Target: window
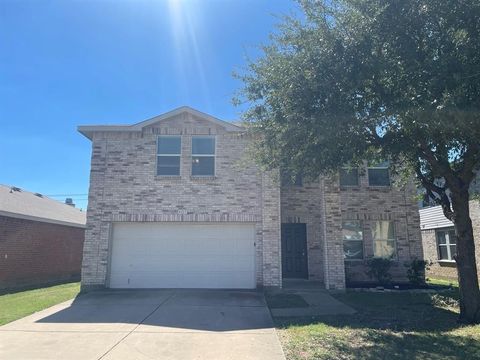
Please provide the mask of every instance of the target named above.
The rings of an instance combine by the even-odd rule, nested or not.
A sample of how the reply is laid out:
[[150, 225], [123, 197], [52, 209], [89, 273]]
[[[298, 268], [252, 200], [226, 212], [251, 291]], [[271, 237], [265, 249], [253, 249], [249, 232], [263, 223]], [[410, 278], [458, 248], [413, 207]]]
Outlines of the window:
[[347, 260], [359, 259], [363, 259], [363, 227], [361, 221], [351, 220], [347, 220], [342, 222], [342, 229], [344, 252], [344, 258]]
[[180, 174], [181, 143], [181, 136], [159, 136], [157, 143], [157, 175], [166, 176], [179, 176]]
[[390, 186], [390, 180], [389, 171], [388, 167], [371, 167], [373, 168], [368, 168], [368, 172], [369, 186]]
[[340, 169], [340, 186], [359, 186], [358, 169], [355, 168], [353, 169], [342, 168], [344, 169]]
[[215, 138], [211, 136], [193, 136], [192, 139], [192, 176], [215, 176]]
[[438, 247], [438, 260], [444, 260], [453, 261], [456, 254], [456, 237], [454, 229], [447, 229], [443, 230], [437, 230], [436, 235]]
[[285, 171], [281, 171], [281, 185], [284, 186], [293, 186], [302, 187], [303, 185], [303, 179], [302, 175], [298, 174], [297, 174], [293, 177], [292, 178], [291, 173]]
[[387, 258], [391, 258], [395, 256], [395, 239], [394, 222], [390, 221], [377, 221], [372, 231], [372, 236], [374, 244], [374, 256], [377, 257]]

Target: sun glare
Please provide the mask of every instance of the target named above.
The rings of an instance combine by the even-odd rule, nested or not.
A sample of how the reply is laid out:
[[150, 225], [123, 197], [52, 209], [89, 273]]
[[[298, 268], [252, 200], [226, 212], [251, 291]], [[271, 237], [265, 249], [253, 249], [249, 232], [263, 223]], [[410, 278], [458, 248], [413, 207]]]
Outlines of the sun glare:
[[[208, 89], [205, 72], [204, 61], [201, 49], [205, 49], [207, 44], [203, 41], [200, 48], [198, 36], [203, 31], [198, 9], [195, 2], [186, 0], [168, 0], [168, 5], [169, 19], [172, 37], [174, 44], [176, 63], [179, 78], [181, 79], [183, 90], [187, 96], [190, 90], [189, 82], [189, 73], [187, 69], [193, 64], [195, 68], [195, 75], [199, 77], [202, 94], [208, 105], [210, 102], [210, 95]], [[198, 89], [196, 89], [198, 95]]]

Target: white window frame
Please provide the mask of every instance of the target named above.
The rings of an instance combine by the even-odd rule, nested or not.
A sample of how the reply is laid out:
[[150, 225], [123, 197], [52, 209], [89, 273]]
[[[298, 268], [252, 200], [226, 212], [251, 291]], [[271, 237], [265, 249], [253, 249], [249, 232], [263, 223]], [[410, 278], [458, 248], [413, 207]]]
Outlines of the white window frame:
[[[191, 140], [191, 167], [190, 169], [192, 178], [193, 177], [216, 177], [217, 168], [216, 164], [217, 144], [216, 136], [212, 135], [192, 135]], [[193, 172], [193, 157], [213, 157], [214, 163], [214, 171], [212, 175], [194, 175]], [[203, 138], [206, 139], [213, 139], [214, 141], [214, 154], [194, 154], [193, 151], [193, 140], [194, 138], [199, 139]]]
[[[158, 135], [157, 137], [156, 152], [157, 152], [156, 159], [156, 166], [155, 173], [156, 171], [156, 176], [165, 177], [181, 177], [182, 169], [182, 136], [180, 135], [173, 135], [168, 134], [170, 135]], [[178, 175], [164, 175], [158, 174], [158, 168], [159, 158], [160, 156], [165, 157], [179, 157], [179, 171]], [[175, 137], [180, 139], [180, 153], [178, 154], [166, 154], [158, 153], [158, 147], [159, 139], [162, 137]]]
[[[380, 257], [375, 254], [375, 243], [376, 241], [383, 242], [388, 242], [386, 243], [393, 241], [394, 245], [393, 247], [394, 251], [391, 257], [388, 258], [392, 259], [396, 259], [398, 255], [397, 254], [397, 245], [396, 232], [396, 228], [395, 221], [391, 220], [376, 220], [374, 223], [374, 227], [372, 231], [373, 251], [374, 257]], [[393, 228], [393, 238], [389, 239], [389, 238], [385, 239], [381, 238], [375, 238], [374, 228], [375, 230], [376, 226], [377, 221], [378, 222], [388, 222], [392, 224]]]
[[[452, 245], [457, 246], [456, 239], [452, 243], [450, 240], [450, 232], [455, 230], [453, 229], [455, 228], [445, 228], [441, 229], [436, 229], [435, 233], [437, 245], [437, 255], [438, 261], [449, 262], [455, 262], [455, 260], [451, 252], [451, 247]], [[440, 256], [440, 246], [445, 246], [447, 250], [447, 254], [448, 258], [446, 259], [441, 259]], [[440, 244], [438, 234], [441, 232], [445, 233], [445, 237], [446, 243], [444, 244]]]
[[[384, 166], [380, 167], [372, 166], [367, 168], [368, 186], [371, 187], [379, 187], [386, 188], [391, 187], [391, 180], [390, 167], [386, 166], [386, 167]], [[389, 180], [389, 184], [387, 185], [371, 185], [370, 182], [370, 175], [369, 170], [371, 169], [383, 169], [387, 170]]]
[[[362, 220], [348, 219], [344, 219], [346, 220], [342, 220], [342, 242], [349, 241], [357, 241], [362, 243], [362, 258], [355, 259], [351, 258], [348, 258], [344, 257], [345, 262], [346, 261], [363, 261], [365, 258], [365, 240], [364, 242], [365, 236], [364, 225]], [[351, 239], [345, 240], [345, 239], [343, 235], [343, 223], [346, 222], [358, 222], [362, 233], [362, 239]]]

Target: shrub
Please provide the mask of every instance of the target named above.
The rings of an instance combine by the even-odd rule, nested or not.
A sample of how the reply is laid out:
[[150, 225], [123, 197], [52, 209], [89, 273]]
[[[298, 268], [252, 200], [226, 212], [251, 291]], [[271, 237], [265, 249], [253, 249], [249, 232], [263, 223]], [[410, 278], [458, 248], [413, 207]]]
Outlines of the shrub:
[[407, 276], [411, 284], [416, 285], [420, 285], [425, 283], [425, 270], [429, 268], [430, 263], [425, 260], [413, 259], [412, 261], [404, 264], [408, 269], [407, 272]]
[[389, 272], [392, 265], [392, 260], [387, 258], [379, 258], [375, 257], [368, 260], [367, 263], [368, 268], [367, 275], [368, 275], [382, 285], [386, 285], [390, 283], [392, 277]]

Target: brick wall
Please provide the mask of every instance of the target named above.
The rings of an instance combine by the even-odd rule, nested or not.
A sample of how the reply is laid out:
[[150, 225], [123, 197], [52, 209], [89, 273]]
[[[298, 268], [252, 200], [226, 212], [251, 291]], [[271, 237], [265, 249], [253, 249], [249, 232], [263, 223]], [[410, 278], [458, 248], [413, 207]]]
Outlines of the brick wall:
[[342, 231], [341, 232], [342, 220], [362, 220], [364, 235], [364, 255], [366, 259], [373, 256], [372, 228], [377, 220], [392, 220], [395, 225], [396, 244], [397, 254], [391, 272], [395, 281], [407, 281], [404, 263], [423, 256], [420, 238], [418, 209], [415, 197], [415, 189], [410, 185], [403, 189], [392, 187], [369, 187], [365, 168], [361, 173], [358, 187], [339, 187], [338, 178], [330, 177], [307, 183], [302, 186], [283, 186], [281, 194], [281, 211], [283, 223], [305, 223], [307, 228], [307, 239], [309, 279], [323, 281], [326, 287], [332, 289], [341, 289], [345, 287], [345, 277], [349, 281], [373, 281], [366, 274], [367, 268], [364, 261], [344, 261]]
[[[362, 175], [360, 187], [341, 190], [336, 179], [322, 179], [302, 187], [280, 187], [277, 181], [278, 174], [262, 174], [247, 156], [248, 136], [241, 132], [226, 132], [222, 127], [190, 114], [185, 113], [146, 127], [140, 132], [97, 132], [93, 134], [89, 203], [82, 275], [83, 288], [105, 286], [108, 276], [109, 246], [112, 223], [124, 221], [155, 221], [248, 222], [256, 224], [256, 277], [258, 286], [281, 286], [281, 258], [280, 223], [298, 222], [307, 224], [308, 270], [310, 279], [324, 282], [327, 288], [340, 289], [345, 288], [345, 271], [350, 279], [365, 280], [365, 266], [360, 262], [344, 264], [341, 226], [343, 218], [363, 219], [365, 226], [365, 255], [372, 256], [371, 237], [368, 236], [373, 222], [378, 219], [393, 220], [395, 224], [398, 256], [394, 272], [397, 281], [406, 277], [403, 262], [422, 255], [417, 204], [413, 197], [415, 192], [412, 186], [403, 191], [390, 188], [370, 188], [366, 183], [366, 175]], [[156, 176], [156, 152], [157, 136], [163, 134], [182, 135], [181, 177], [169, 178]], [[216, 135], [216, 176], [211, 178], [191, 178], [191, 136]]]
[[[431, 262], [430, 268], [427, 272], [427, 277], [455, 280], [458, 278], [456, 264], [453, 262], [439, 261], [438, 256], [436, 233], [435, 229], [421, 230], [421, 233], [425, 259]], [[472, 200], [470, 203], [470, 216], [472, 221], [475, 243], [475, 251], [476, 255], [477, 271], [480, 278], [480, 204], [478, 200]]]
[[[204, 222], [247, 222], [256, 224], [256, 277], [258, 286], [281, 286], [280, 242], [280, 194], [278, 185], [274, 182], [276, 174], [262, 174], [252, 162], [245, 162], [248, 138], [241, 132], [226, 132], [222, 127], [190, 114], [185, 113], [145, 128], [141, 133], [95, 133], [93, 138], [87, 226], [82, 274], [82, 285], [84, 289], [105, 286], [107, 279], [111, 224], [115, 222], [147, 221]], [[181, 176], [173, 178], [156, 176], [156, 151], [157, 137], [162, 134], [182, 135]], [[191, 177], [191, 135], [216, 135], [216, 176], [205, 178]]]
[[281, 191], [281, 211], [282, 223], [306, 223], [308, 267], [308, 275], [310, 280], [319, 281], [323, 282], [324, 278], [323, 227], [323, 213], [322, 198], [323, 190], [321, 180], [307, 183], [302, 186], [282, 186]]
[[[372, 187], [368, 185], [368, 176], [365, 168], [360, 173], [359, 186], [353, 187], [341, 187], [340, 195], [342, 219], [355, 220], [361, 220], [363, 225], [364, 243], [364, 259], [370, 258], [374, 256], [372, 231], [377, 220], [386, 220], [394, 222], [396, 245], [396, 254], [391, 272], [394, 281], [403, 282], [407, 281], [405, 264], [415, 258], [422, 259], [423, 255], [417, 202], [415, 198], [416, 192], [413, 184], [409, 184], [402, 188], [394, 187]], [[345, 262], [345, 269], [347, 282], [372, 281], [366, 274], [368, 269], [364, 261], [351, 260]]]
[[429, 270], [427, 270], [427, 277], [439, 278], [443, 279], [456, 280], [457, 278], [457, 273], [456, 264], [453, 262], [438, 261], [437, 243], [436, 236], [436, 232], [433, 228], [428, 230], [422, 230], [422, 239], [424, 251], [424, 256], [426, 260], [431, 261], [432, 265], [431, 263]]
[[85, 230], [80, 228], [1, 216], [0, 217], [0, 288], [8, 288], [35, 285], [79, 279]]

